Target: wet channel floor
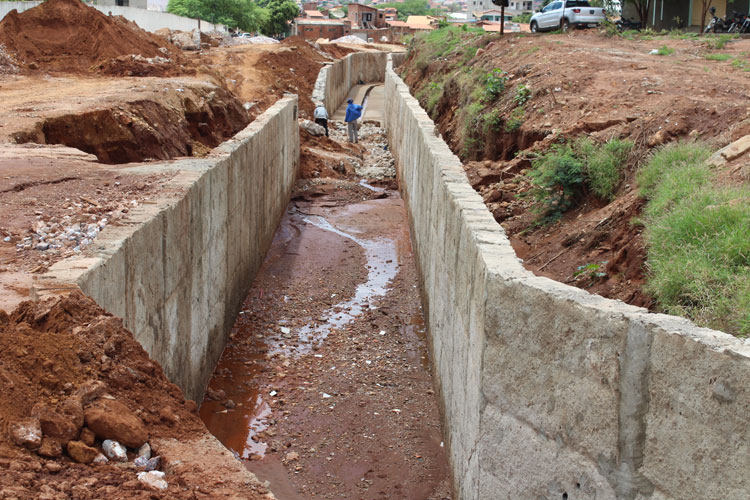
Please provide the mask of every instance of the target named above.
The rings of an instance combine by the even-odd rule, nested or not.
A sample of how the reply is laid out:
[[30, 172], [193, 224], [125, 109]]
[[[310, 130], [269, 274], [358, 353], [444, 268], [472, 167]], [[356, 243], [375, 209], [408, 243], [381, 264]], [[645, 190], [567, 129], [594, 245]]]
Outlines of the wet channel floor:
[[265, 261], [247, 297], [200, 409], [207, 427], [262, 480], [269, 481], [271, 490], [280, 500], [317, 498], [356, 499], [450, 499], [449, 474], [431, 373], [415, 269], [404, 206], [397, 192], [345, 181], [299, 181], [295, 197], [281, 223]]

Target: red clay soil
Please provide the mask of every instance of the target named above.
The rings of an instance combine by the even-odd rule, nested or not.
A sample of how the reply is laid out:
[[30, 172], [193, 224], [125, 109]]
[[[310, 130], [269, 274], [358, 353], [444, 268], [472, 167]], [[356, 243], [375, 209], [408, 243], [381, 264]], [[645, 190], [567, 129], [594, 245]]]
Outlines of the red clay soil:
[[352, 178], [355, 174], [355, 168], [351, 161], [353, 156], [362, 160], [365, 149], [357, 144], [336, 141], [324, 136], [318, 137], [313, 136], [300, 127], [300, 178], [304, 179], [325, 177], [337, 179]]
[[[125, 56], [139, 55], [145, 58], [161, 57], [171, 59], [171, 63], [151, 65], [154, 71], [149, 73], [142, 68], [139, 73], [162, 75], [175, 71], [175, 66], [182, 58], [180, 50], [159, 37], [141, 29], [136, 24], [119, 17], [109, 17], [78, 0], [48, 0], [39, 6], [20, 13], [12, 10], [0, 23], [0, 42], [23, 69], [30, 70], [40, 69], [46, 71], [72, 73], [86, 73], [91, 71], [93, 66], [103, 64], [101, 68], [113, 74], [127, 74], [128, 70], [123, 68], [124, 61], [113, 63], [107, 61]], [[139, 67], [136, 60], [134, 66]]]
[[[123, 405], [144, 425], [149, 440], [171, 438], [184, 441], [202, 438], [208, 432], [196, 413], [196, 403], [185, 400], [179, 388], [167, 380], [159, 364], [153, 361], [123, 326], [121, 320], [108, 314], [78, 291], [68, 296], [40, 302], [25, 302], [9, 315], [0, 311], [0, 380], [3, 390], [0, 405], [0, 498], [82, 498], [213, 498], [198, 491], [197, 487], [212, 488], [223, 480], [205, 474], [197, 485], [195, 475], [187, 483], [179, 473], [167, 474], [169, 489], [155, 492], [135, 479], [137, 471], [131, 459], [127, 464], [88, 465], [74, 462], [65, 451], [67, 442], [81, 439], [100, 451], [100, 438], [92, 442], [92, 436], [83, 423], [84, 410], [113, 399]], [[18, 446], [10, 438], [12, 425], [33, 415], [40, 415], [44, 434], [42, 448]], [[87, 411], [86, 425], [92, 424]], [[249, 490], [244, 498], [254, 498]]]
[[117, 164], [150, 160], [162, 160], [185, 156], [201, 156], [241, 130], [249, 123], [248, 113], [236, 97], [222, 88], [207, 84], [165, 81], [156, 92], [147, 93], [142, 89], [142, 97], [128, 102], [102, 103], [96, 108], [83, 110], [77, 109], [69, 113], [46, 117], [37, 121], [28, 129], [12, 133], [11, 137], [15, 143], [61, 144], [93, 154], [103, 163]]
[[[643, 292], [646, 250], [641, 226], [632, 222], [639, 216], [644, 202], [637, 194], [635, 173], [651, 149], [675, 140], [698, 138], [717, 148], [750, 133], [750, 113], [746, 105], [750, 83], [741, 65], [705, 59], [713, 50], [702, 40], [674, 40], [666, 36], [648, 40], [628, 40], [618, 37], [608, 38], [591, 29], [564, 35], [533, 35], [487, 36], [475, 57], [466, 62], [463, 44], [456, 53], [431, 61], [426, 67], [418, 62], [418, 54], [412, 50], [403, 68], [406, 81], [425, 107], [429, 95], [419, 90], [443, 77], [443, 93], [432, 113], [440, 132], [453, 151], [462, 156], [469, 180], [506, 231], [516, 252], [530, 271], [638, 306], [653, 307], [653, 299]], [[601, 143], [613, 137], [630, 139], [635, 145], [615, 201], [609, 203], [587, 195], [556, 224], [536, 228], [533, 224], [538, 217], [527, 194], [532, 187], [526, 175], [533, 153], [545, 152], [553, 143], [585, 135]], [[478, 70], [477, 79], [496, 67], [507, 72], [506, 91], [493, 106], [502, 120], [500, 132], [466, 127], [462, 112], [467, 106], [466, 97], [452, 76], [458, 67]], [[734, 40], [720, 51], [747, 65], [750, 40]], [[512, 132], [502, 131], [509, 116], [518, 106], [524, 110], [521, 126]], [[515, 100], [516, 88], [522, 83], [532, 91], [527, 102], [519, 106]], [[666, 56], [650, 55], [650, 51], [664, 45], [674, 49], [674, 54]], [[735, 166], [735, 182], [741, 181], [742, 168]], [[580, 266], [588, 266], [593, 272], [578, 273]]]
[[312, 118], [314, 107], [311, 96], [318, 74], [324, 63], [333, 61], [300, 37], [289, 37], [280, 43], [272, 45], [245, 45], [212, 49], [201, 53], [196, 63], [204, 65], [200, 69], [222, 80], [222, 85], [232, 91], [242, 100], [253, 104], [250, 112], [253, 118], [275, 103], [286, 92], [299, 94], [300, 118]]

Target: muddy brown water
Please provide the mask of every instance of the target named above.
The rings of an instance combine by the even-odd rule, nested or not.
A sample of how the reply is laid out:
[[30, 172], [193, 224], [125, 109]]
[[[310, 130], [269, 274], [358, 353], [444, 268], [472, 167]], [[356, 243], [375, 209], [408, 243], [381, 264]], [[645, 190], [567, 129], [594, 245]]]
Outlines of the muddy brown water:
[[279, 499], [314, 498], [380, 498], [437, 499], [450, 498], [450, 481], [430, 365], [416, 274], [404, 207], [398, 193], [353, 183], [345, 195], [338, 191], [306, 202], [300, 199], [290, 204], [263, 265], [247, 297], [210, 384], [200, 413], [209, 430], [269, 486]]

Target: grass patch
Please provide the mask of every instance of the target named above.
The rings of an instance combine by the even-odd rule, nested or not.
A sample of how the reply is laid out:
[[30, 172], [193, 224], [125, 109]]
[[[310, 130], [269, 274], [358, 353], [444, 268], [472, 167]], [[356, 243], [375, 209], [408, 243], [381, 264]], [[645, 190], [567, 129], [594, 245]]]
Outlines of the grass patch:
[[655, 55], [663, 56], [667, 56], [673, 54], [676, 50], [672, 48], [665, 45], [663, 45], [656, 51]]
[[720, 50], [724, 49], [727, 43], [733, 39], [737, 38], [737, 35], [731, 34], [722, 34], [718, 35], [706, 35], [706, 45], [709, 50]]
[[710, 150], [700, 144], [683, 143], [663, 147], [654, 154], [638, 176], [641, 192], [648, 199], [643, 220], [648, 251], [648, 279], [646, 290], [654, 296], [661, 309], [668, 313], [688, 317], [700, 325], [719, 329], [741, 336], [750, 336], [750, 187], [718, 187], [711, 184], [712, 171], [704, 164]]
[[646, 216], [651, 217], [656, 217], [670, 210], [677, 201], [689, 195], [695, 189], [699, 189], [710, 181], [711, 171], [704, 161], [710, 156], [710, 151], [704, 145], [697, 143], [683, 143], [667, 146], [656, 151], [645, 166], [641, 168], [637, 175], [637, 180], [641, 196], [650, 200], [646, 208]]
[[750, 61], [739, 59], [734, 59], [732, 62], [732, 66], [738, 69], [746, 72], [750, 72]]
[[732, 59], [732, 56], [728, 54], [716, 53], [718, 54], [707, 54], [704, 58], [708, 60], [719, 61], [726, 61]]

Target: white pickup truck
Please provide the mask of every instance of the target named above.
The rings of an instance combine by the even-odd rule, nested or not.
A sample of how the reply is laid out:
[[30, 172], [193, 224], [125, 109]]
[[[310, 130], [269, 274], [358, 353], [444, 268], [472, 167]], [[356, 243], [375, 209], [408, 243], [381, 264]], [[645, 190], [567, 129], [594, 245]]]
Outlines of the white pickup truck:
[[560, 29], [564, 32], [568, 30], [571, 26], [580, 27], [595, 27], [601, 23], [606, 19], [606, 10], [602, 7], [592, 7], [587, 0], [555, 0], [533, 15], [530, 21], [530, 28], [531, 32], [535, 32]]

